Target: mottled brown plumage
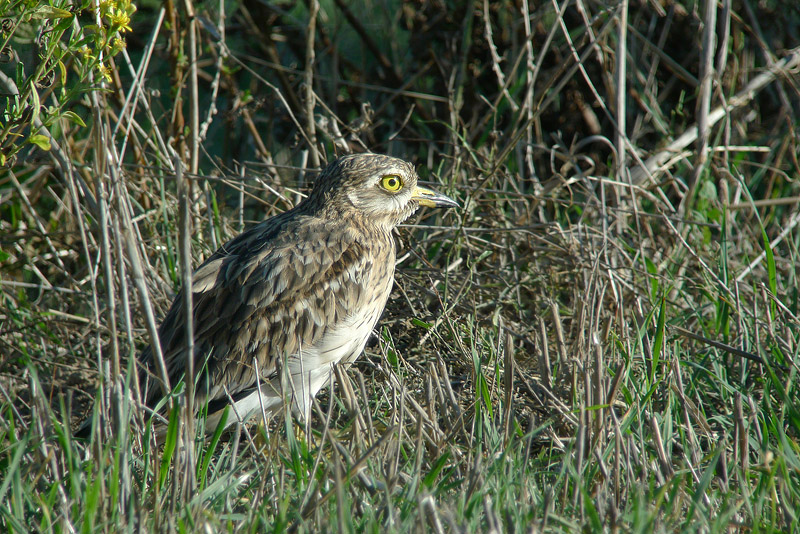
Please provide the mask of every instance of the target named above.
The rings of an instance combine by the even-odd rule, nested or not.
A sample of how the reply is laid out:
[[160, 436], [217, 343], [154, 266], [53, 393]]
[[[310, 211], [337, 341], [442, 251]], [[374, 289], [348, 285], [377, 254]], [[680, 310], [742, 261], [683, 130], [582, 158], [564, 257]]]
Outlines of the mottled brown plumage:
[[[209, 403], [208, 431], [213, 431], [225, 406], [234, 399], [233, 412], [225, 424], [260, 413], [262, 404], [268, 412], [276, 412], [289, 397], [298, 416], [308, 419], [311, 399], [329, 380], [333, 364], [354, 362], [362, 350], [387, 301], [393, 283], [395, 251], [391, 230], [422, 206], [458, 206], [452, 199], [417, 186], [417, 175], [410, 164], [399, 159], [373, 154], [344, 156], [325, 167], [309, 196], [293, 209], [258, 224], [219, 248], [195, 271], [192, 284], [194, 308], [194, 359], [197, 404]], [[160, 343], [170, 383], [174, 385], [184, 377], [187, 364], [184, 303], [179, 293], [159, 328]], [[148, 404], [153, 405], [164, 393], [156, 383], [157, 369], [150, 348], [140, 356]], [[257, 373], [262, 390], [258, 398]]]

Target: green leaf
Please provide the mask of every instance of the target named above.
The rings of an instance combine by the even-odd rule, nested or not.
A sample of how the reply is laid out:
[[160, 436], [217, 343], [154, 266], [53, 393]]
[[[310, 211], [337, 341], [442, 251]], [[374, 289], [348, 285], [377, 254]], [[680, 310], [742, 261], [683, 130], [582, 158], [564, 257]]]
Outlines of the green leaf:
[[387, 359], [391, 366], [397, 368], [398, 366], [399, 360], [398, 360], [396, 352], [388, 348], [387, 353]]
[[42, 19], [65, 18], [69, 18], [74, 15], [70, 11], [58, 8], [54, 6], [46, 5], [41, 5], [33, 15], [33, 19]]
[[169, 417], [167, 432], [164, 444], [163, 456], [161, 461], [158, 485], [158, 489], [160, 490], [166, 479], [175, 449], [177, 445], [179, 413], [179, 405], [175, 403]]
[[85, 497], [85, 507], [83, 530], [85, 532], [91, 532], [94, 526], [93, 522], [98, 506], [100, 496], [101, 482], [101, 475], [94, 477], [89, 473], [87, 473], [87, 485]]
[[665, 320], [666, 316], [665, 297], [662, 296], [657, 325], [656, 336], [653, 345], [652, 353], [653, 357], [650, 380], [651, 386], [655, 381], [655, 375], [660, 359], [661, 352], [665, 334]]
[[37, 146], [45, 151], [50, 151], [51, 147], [50, 140], [47, 136], [39, 134], [33, 134], [29, 137], [28, 142]]
[[422, 482], [423, 486], [430, 488], [434, 485], [439, 474], [446, 465], [450, 457], [450, 453], [446, 450], [434, 463], [429, 472], [424, 478]]
[[[66, 85], [67, 77], [67, 68], [63, 61], [59, 60], [57, 64], [58, 68], [59, 68], [61, 77], [60, 78], [60, 83], [62, 86]], [[69, 113], [73, 113], [71, 112], [66, 112]]]
[[4, 452], [4, 479], [0, 487], [0, 501], [3, 501], [11, 483], [15, 478], [14, 473], [19, 470], [22, 463], [23, 456], [26, 451], [26, 447], [30, 436], [26, 433], [21, 440], [11, 445], [3, 444], [7, 448]]
[[653, 261], [646, 257], [644, 259], [646, 269], [649, 275], [650, 283], [650, 288], [651, 296], [654, 300], [657, 298], [659, 283], [657, 275], [657, 267]]
[[31, 96], [32, 102], [31, 106], [33, 112], [31, 116], [30, 123], [36, 124], [39, 118], [41, 105], [39, 95], [34, 86], [36, 84], [30, 84], [29, 88]]
[[416, 318], [412, 318], [411, 323], [415, 326], [420, 327], [426, 329], [431, 329], [433, 325]]
[[475, 264], [479, 263], [492, 254], [492, 250], [487, 250], [480, 254], [480, 256], [475, 260]]
[[82, 127], [86, 127], [85, 122], [75, 113], [71, 111], [67, 111], [62, 115], [71, 122], [78, 125]]
[[777, 281], [776, 268], [774, 256], [774, 253], [770, 244], [768, 237], [762, 225], [761, 233], [764, 246], [768, 271], [769, 287], [771, 291], [774, 295], [777, 295]]
[[229, 405], [224, 408], [223, 413], [202, 459], [199, 469], [198, 477], [199, 481], [199, 488], [205, 488], [208, 472], [208, 468], [211, 460], [222, 435], [229, 415], [230, 405]]

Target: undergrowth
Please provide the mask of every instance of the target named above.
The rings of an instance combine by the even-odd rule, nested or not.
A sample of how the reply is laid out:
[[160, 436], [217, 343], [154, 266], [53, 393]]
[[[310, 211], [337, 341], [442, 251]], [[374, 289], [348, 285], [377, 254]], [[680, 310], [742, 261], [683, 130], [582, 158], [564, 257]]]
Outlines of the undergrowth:
[[[8, 532], [182, 531], [556, 532], [797, 531], [800, 500], [800, 395], [796, 384], [800, 330], [798, 292], [800, 12], [794, 2], [552, 2], [305, 2], [153, 3], [0, 0], [0, 110], [0, 524]], [[289, 209], [303, 197], [317, 170], [337, 155], [366, 149], [414, 161], [424, 179], [462, 203], [449, 215], [425, 211], [399, 229], [396, 284], [373, 341], [355, 367], [338, 370], [335, 385], [318, 396], [308, 428], [285, 417], [206, 438], [187, 435], [184, 414], [176, 409], [165, 444], [158, 446], [137, 398], [131, 365], [181, 284], [179, 244], [190, 239], [193, 266], [250, 224]], [[82, 420], [94, 421], [90, 439], [75, 439], [72, 433]], [[189, 224], [181, 225], [180, 209], [188, 209]]]

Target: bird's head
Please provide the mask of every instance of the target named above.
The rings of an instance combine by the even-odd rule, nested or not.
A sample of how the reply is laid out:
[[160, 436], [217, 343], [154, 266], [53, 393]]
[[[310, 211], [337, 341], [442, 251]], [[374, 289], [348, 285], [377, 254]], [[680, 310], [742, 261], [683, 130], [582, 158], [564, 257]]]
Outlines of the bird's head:
[[443, 194], [418, 185], [418, 175], [411, 164], [400, 159], [382, 155], [367, 153], [350, 155], [339, 158], [328, 165], [319, 176], [309, 199], [312, 203], [321, 204], [328, 208], [332, 206], [356, 210], [378, 225], [388, 228], [393, 228], [405, 220], [417, 210], [419, 206], [436, 207], [459, 207], [458, 203]]

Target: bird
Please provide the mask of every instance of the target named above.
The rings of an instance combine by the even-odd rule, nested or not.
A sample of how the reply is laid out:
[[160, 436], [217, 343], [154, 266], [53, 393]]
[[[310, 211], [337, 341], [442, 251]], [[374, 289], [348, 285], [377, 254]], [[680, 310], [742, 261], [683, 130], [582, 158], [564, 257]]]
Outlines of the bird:
[[[401, 159], [373, 153], [344, 155], [324, 167], [307, 197], [291, 209], [251, 227], [216, 250], [192, 274], [193, 362], [194, 376], [186, 377], [188, 360], [183, 289], [179, 291], [157, 330], [165, 371], [171, 386], [182, 380], [195, 380], [195, 406], [207, 406], [205, 429], [209, 433], [264, 413], [269, 417], [282, 411], [287, 401], [295, 417], [308, 422], [314, 396], [329, 383], [335, 365], [349, 366], [360, 356], [385, 307], [393, 286], [396, 254], [393, 230], [421, 207], [458, 208], [459, 204], [448, 196], [418, 185], [419, 177], [412, 164]], [[166, 394], [152, 347], [146, 347], [138, 357], [144, 402], [153, 409]]]

